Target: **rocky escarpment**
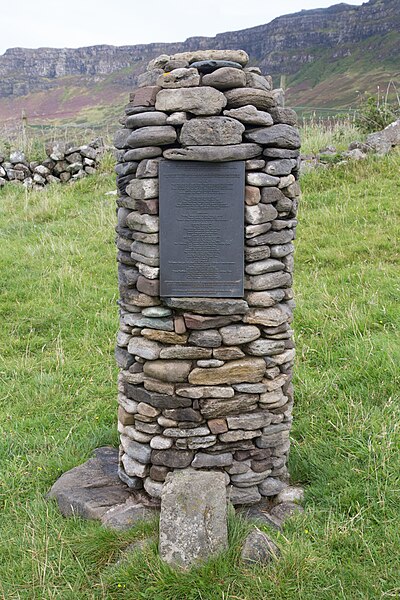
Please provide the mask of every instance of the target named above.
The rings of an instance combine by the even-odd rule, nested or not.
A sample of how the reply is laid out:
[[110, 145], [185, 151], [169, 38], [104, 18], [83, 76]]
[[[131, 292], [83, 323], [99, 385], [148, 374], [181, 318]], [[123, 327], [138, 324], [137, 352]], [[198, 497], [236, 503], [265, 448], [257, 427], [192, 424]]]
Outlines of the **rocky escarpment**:
[[[73, 49], [40, 48], [36, 49], [11, 48], [0, 57], [0, 97], [16, 97], [57, 86], [59, 79], [68, 76], [84, 77], [85, 85], [91, 82], [98, 82], [115, 72], [114, 84], [135, 85], [137, 74], [144, 71], [146, 63], [152, 58], [163, 53], [170, 54], [198, 49], [211, 48], [221, 49], [241, 47], [249, 54], [252, 63], [256, 63], [272, 75], [295, 74], [305, 66], [315, 62], [323, 55], [333, 61], [351, 55], [357, 44], [367, 41], [368, 49], [377, 61], [390, 60], [399, 55], [400, 43], [396, 34], [400, 27], [400, 15], [398, 0], [371, 0], [361, 6], [339, 4], [326, 9], [308, 10], [280, 17], [267, 24], [239, 31], [218, 34], [214, 38], [200, 37], [189, 38], [185, 42], [164, 44], [160, 43], [116, 47], [104, 45]], [[389, 44], [381, 43], [384, 36], [392, 36]]]

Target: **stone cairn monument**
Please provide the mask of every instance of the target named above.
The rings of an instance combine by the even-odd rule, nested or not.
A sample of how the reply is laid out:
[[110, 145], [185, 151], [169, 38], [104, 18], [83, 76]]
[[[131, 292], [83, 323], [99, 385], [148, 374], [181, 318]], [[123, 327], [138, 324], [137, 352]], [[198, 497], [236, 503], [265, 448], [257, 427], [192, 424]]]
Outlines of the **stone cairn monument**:
[[117, 149], [118, 218], [117, 235], [120, 302], [120, 328], [115, 356], [120, 367], [118, 425], [120, 436], [119, 478], [135, 491], [143, 488], [152, 499], [159, 499], [168, 472], [184, 469], [223, 471], [230, 501], [235, 505], [256, 503], [263, 497], [275, 497], [288, 483], [287, 463], [293, 399], [291, 378], [295, 351], [291, 327], [293, 303], [292, 280], [297, 201], [300, 193], [298, 182], [300, 140], [294, 111], [283, 107], [282, 90], [272, 90], [272, 80], [255, 67], [246, 67], [249, 57], [241, 50], [206, 50], [159, 57], [150, 62], [147, 72], [139, 78], [139, 88], [132, 93], [114, 143]]

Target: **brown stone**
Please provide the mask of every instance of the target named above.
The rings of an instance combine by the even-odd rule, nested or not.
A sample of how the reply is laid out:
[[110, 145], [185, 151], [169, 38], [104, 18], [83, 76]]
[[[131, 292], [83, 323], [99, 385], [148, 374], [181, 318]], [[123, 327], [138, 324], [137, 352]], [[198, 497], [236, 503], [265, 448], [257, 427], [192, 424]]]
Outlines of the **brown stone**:
[[184, 422], [199, 423], [203, 421], [203, 419], [200, 413], [190, 407], [185, 408], [175, 409], [170, 409], [164, 410], [163, 415], [167, 418], [175, 420], [179, 422]]
[[[189, 383], [196, 385], [196, 384], [203, 385], [228, 384], [246, 382], [257, 382], [262, 379], [266, 369], [266, 365], [263, 359], [252, 359], [245, 358], [235, 361], [231, 361], [220, 367], [204, 369], [196, 368], [189, 374]], [[154, 361], [150, 364], [156, 363], [161, 361]]]
[[261, 195], [260, 188], [253, 186], [247, 186], [246, 184], [245, 189], [245, 201], [246, 205], [251, 206], [257, 205], [259, 203], [261, 199]]
[[178, 316], [174, 318], [174, 328], [176, 333], [179, 334], [184, 334], [186, 331], [186, 327], [185, 322], [182, 316]]
[[158, 215], [159, 211], [159, 203], [157, 199], [144, 200], [136, 199], [134, 202], [134, 208], [141, 214]]
[[139, 291], [146, 294], [150, 296], [159, 296], [159, 280], [155, 279], [151, 280], [141, 275], [139, 275], [136, 286]]
[[158, 380], [150, 378], [146, 378], [143, 383], [145, 390], [156, 392], [162, 394], [166, 394], [171, 396], [174, 395], [175, 390], [175, 386], [172, 384]]
[[151, 460], [152, 464], [157, 465], [164, 466], [172, 468], [184, 468], [189, 466], [193, 459], [194, 455], [194, 451], [184, 451], [173, 449], [167, 449], [165, 450], [153, 450], [151, 454]]
[[229, 324], [235, 321], [241, 320], [241, 316], [234, 316], [236, 315], [213, 317], [209, 316], [205, 316], [189, 313], [184, 313], [184, 318], [186, 327], [190, 329], [201, 330], [221, 327]]
[[217, 348], [213, 350], [213, 357], [219, 360], [234, 360], [239, 359], [246, 356], [240, 348], [235, 346], [229, 347], [223, 347]]
[[134, 415], [129, 413], [124, 410], [122, 406], [118, 406], [118, 419], [120, 423], [124, 426], [131, 425], [133, 425], [135, 420]]
[[227, 423], [225, 419], [210, 419], [207, 423], [211, 433], [216, 434], [224, 433], [228, 431], [228, 428]]
[[[161, 379], [162, 381], [173, 382], [183, 382], [187, 380], [191, 367], [192, 362], [185, 360], [152, 360], [154, 361], [144, 363], [144, 373], [152, 378]], [[206, 370], [210, 372], [210, 369]]]
[[141, 335], [146, 338], [168, 344], [185, 344], [188, 339], [188, 335], [181, 335], [174, 332], [170, 332], [158, 330], [148, 329], [144, 328], [141, 332]]
[[162, 89], [158, 86], [145, 86], [147, 87], [140, 88], [134, 92], [133, 98], [131, 98], [131, 102], [132, 106], [153, 106], [155, 105], [157, 93]]
[[254, 88], [239, 88], [226, 91], [225, 95], [227, 99], [227, 104], [228, 108], [236, 108], [248, 105], [252, 105], [261, 110], [267, 110], [277, 104], [271, 91], [262, 90]]
[[149, 474], [151, 479], [155, 481], [164, 482], [169, 470], [167, 467], [158, 465], [151, 465]]
[[269, 327], [275, 327], [282, 324], [290, 319], [289, 310], [283, 305], [278, 304], [269, 308], [251, 308], [244, 318], [244, 322], [254, 324], [260, 324]]
[[214, 398], [202, 399], [200, 401], [200, 409], [201, 413], [205, 418], [210, 419], [232, 415], [239, 414], [243, 412], [249, 413], [250, 412], [257, 409], [258, 395], [252, 394], [236, 394], [233, 398], [229, 399]]

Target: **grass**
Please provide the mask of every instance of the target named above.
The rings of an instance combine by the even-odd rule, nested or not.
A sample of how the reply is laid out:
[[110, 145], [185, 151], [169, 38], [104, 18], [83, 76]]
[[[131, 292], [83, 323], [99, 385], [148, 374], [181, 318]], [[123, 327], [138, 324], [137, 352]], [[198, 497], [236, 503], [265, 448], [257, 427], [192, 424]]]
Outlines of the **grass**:
[[115, 564], [131, 542], [152, 535], [156, 539], [157, 523], [141, 525], [123, 534], [104, 530], [96, 523], [62, 518], [53, 502], [45, 501], [46, 492], [61, 473], [87, 459], [96, 445], [117, 444], [116, 417], [116, 374], [113, 351], [117, 320], [117, 291], [114, 241], [115, 201], [104, 193], [114, 188], [114, 177], [103, 173], [62, 188], [49, 186], [42, 193], [29, 193], [10, 185], [0, 191], [1, 278], [0, 361], [0, 598], [7, 600], [104, 600], [132, 599], [159, 600], [312, 600], [397, 598], [400, 594], [399, 465], [399, 278], [399, 217], [398, 197], [399, 154], [373, 159], [306, 174], [302, 180], [303, 194], [296, 247], [296, 334], [298, 353], [295, 385], [296, 404], [290, 465], [293, 481], [306, 485], [306, 513], [293, 518], [281, 533], [269, 532], [283, 550], [281, 560], [267, 567], [246, 567], [239, 562], [240, 547], [248, 525], [230, 516], [230, 551], [187, 573], [175, 572], [159, 561], [155, 543]]

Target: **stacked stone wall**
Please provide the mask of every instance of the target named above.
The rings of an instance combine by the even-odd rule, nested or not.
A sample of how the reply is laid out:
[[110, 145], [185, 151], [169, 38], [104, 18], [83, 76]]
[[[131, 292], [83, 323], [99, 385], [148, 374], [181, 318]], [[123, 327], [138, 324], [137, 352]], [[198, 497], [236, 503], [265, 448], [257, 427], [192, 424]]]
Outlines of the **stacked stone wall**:
[[7, 157], [0, 153], [0, 188], [8, 183], [22, 185], [28, 189], [40, 189], [50, 183], [64, 183], [71, 182], [96, 173], [100, 160], [106, 149], [101, 138], [80, 146], [68, 143], [57, 143], [48, 145], [46, 149], [47, 158], [42, 161], [29, 161], [23, 151], [14, 151]]
[[[293, 392], [291, 380], [295, 352], [291, 328], [293, 303], [292, 280], [297, 201], [300, 192], [298, 183], [300, 142], [295, 112], [282, 106], [282, 90], [273, 90], [271, 78], [262, 75], [257, 67], [247, 67], [249, 57], [242, 50], [185, 52], [152, 60], [141, 82], [142, 86], [132, 93], [114, 141], [117, 149], [118, 222], [117, 232], [120, 320], [116, 356], [120, 368], [118, 424], [120, 436], [120, 478], [135, 490], [143, 487], [152, 498], [159, 498], [167, 472], [180, 468], [223, 470], [233, 504], [248, 504], [276, 495], [288, 482], [289, 433], [292, 420]], [[245, 223], [245, 292], [243, 298], [164, 298], [159, 297], [159, 192], [158, 167], [161, 160], [220, 162], [245, 160], [246, 178], [244, 215]]]

